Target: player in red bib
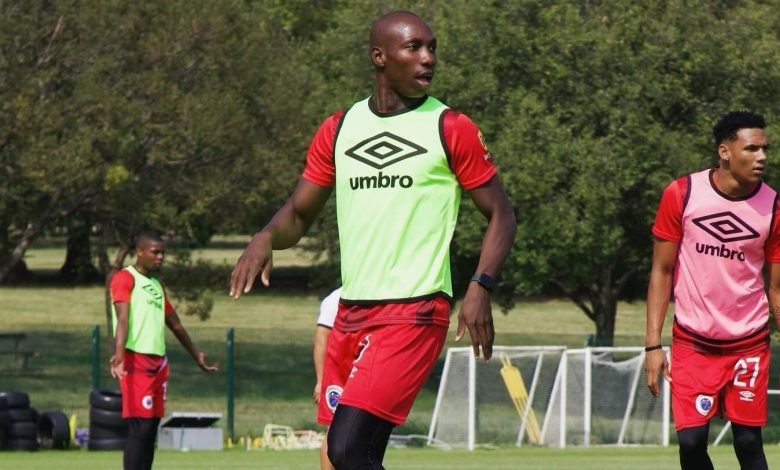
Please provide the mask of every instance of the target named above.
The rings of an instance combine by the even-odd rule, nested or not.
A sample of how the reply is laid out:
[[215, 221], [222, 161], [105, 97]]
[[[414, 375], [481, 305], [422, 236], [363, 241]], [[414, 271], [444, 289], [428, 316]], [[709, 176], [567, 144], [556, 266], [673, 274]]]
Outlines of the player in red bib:
[[328, 340], [317, 421], [331, 425], [328, 434], [328, 457], [336, 469], [380, 469], [392, 427], [404, 422], [414, 400], [444, 345], [452, 299], [448, 249], [463, 189], [488, 221], [476, 274], [467, 289], [459, 317], [456, 340], [468, 330], [475, 355], [490, 359], [494, 335], [489, 291], [513, 241], [516, 225], [513, 211], [477, 127], [465, 115], [449, 109], [427, 93], [436, 67], [436, 39], [427, 23], [411, 12], [393, 12], [379, 18], [371, 27], [369, 51], [377, 82], [372, 95], [324, 121], [310, 145], [305, 172], [291, 197], [262, 230], [255, 234], [236, 264], [231, 277], [230, 295], [236, 298], [249, 291], [259, 270], [262, 283], [268, 287], [272, 250], [292, 247], [307, 231], [335, 187], [341, 254], [342, 292], [337, 319]]
[[[741, 110], [727, 114], [712, 128], [720, 162], [717, 168], [694, 173], [674, 181], [664, 190], [652, 231], [655, 238], [651, 273], [647, 296], [646, 369], [648, 388], [657, 397], [661, 373], [671, 383], [673, 415], [678, 436], [681, 469], [713, 469], [707, 450], [710, 419], [716, 415], [725, 415], [731, 421], [736, 455], [743, 470], [768, 469], [760, 430], [766, 423], [769, 361], [770, 357], [768, 317], [770, 309], [780, 325], [780, 232], [776, 192], [762, 181], [769, 146], [763, 116]], [[661, 347], [661, 333], [672, 290], [675, 299], [671, 368]], [[768, 297], [765, 291], [763, 269], [769, 272]]]

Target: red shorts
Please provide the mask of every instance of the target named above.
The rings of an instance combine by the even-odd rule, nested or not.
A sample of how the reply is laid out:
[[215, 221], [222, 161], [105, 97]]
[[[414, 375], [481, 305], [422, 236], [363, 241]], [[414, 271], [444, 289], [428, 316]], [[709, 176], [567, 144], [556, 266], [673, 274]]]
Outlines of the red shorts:
[[676, 430], [705, 425], [713, 416], [725, 414], [726, 418], [735, 423], [750, 426], [764, 426], [767, 420], [767, 396], [770, 356], [770, 349], [765, 333], [741, 342], [743, 347], [704, 344], [675, 324], [671, 352], [671, 376], [672, 408]]
[[142, 418], [163, 417], [169, 371], [167, 357], [142, 354], [127, 350], [124, 357], [124, 367], [127, 372], [125, 376], [119, 378], [119, 382], [122, 394], [122, 416], [126, 418], [133, 417]]
[[334, 328], [329, 335], [317, 418], [319, 424], [330, 424], [337, 404], [341, 403], [365, 410], [397, 425], [403, 424], [417, 395], [436, 362], [446, 339], [447, 327], [435, 325], [394, 324], [374, 326], [355, 332], [345, 332]]

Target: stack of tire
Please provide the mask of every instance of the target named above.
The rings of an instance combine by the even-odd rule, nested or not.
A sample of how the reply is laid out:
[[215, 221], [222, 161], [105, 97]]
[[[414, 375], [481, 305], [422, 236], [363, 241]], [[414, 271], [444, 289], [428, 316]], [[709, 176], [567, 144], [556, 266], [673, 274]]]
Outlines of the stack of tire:
[[10, 416], [7, 411], [7, 400], [4, 396], [0, 396], [0, 450], [5, 449], [7, 445], [8, 434], [10, 425]]
[[3, 445], [3, 449], [16, 450], [25, 450], [32, 451], [37, 450], [39, 446], [37, 433], [38, 411], [30, 407], [29, 397], [25, 392], [17, 391], [0, 391], [0, 425]]
[[93, 389], [90, 394], [90, 418], [88, 450], [123, 450], [127, 441], [128, 427], [126, 422], [122, 417], [122, 396], [120, 391], [112, 389]]
[[55, 410], [53, 411], [47, 411], [41, 414], [38, 420], [37, 431], [37, 436], [39, 444], [42, 448], [49, 449], [68, 449], [70, 445], [70, 424], [68, 418], [63, 411]]

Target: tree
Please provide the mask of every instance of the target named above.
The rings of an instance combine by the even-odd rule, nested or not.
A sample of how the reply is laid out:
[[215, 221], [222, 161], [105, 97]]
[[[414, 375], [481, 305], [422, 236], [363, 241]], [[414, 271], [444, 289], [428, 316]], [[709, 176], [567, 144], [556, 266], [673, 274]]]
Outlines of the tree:
[[[504, 9], [488, 38], [495, 39], [497, 57], [513, 58], [481, 62], [498, 77], [510, 77], [499, 88], [504, 102], [494, 148], [506, 184], [518, 213], [518, 236], [502, 277], [503, 303], [510, 305], [514, 296], [549, 291], [566, 294], [596, 325], [596, 344], [612, 345], [618, 300], [644, 291], [650, 258], [650, 228], [662, 187], [675, 177], [714, 163], [708, 130], [719, 115], [729, 109], [748, 107], [774, 115], [778, 96], [776, 85], [762, 85], [780, 72], [775, 64], [754, 74], [741, 67], [741, 62], [768, 64], [766, 51], [778, 38], [760, 33], [772, 23], [766, 6], [717, 7], [708, 2], [630, 2], [626, 1], [549, 3], [528, 1]], [[471, 254], [465, 247], [474, 245], [473, 234], [461, 232], [456, 242], [461, 254]], [[493, 96], [490, 84], [486, 96]], [[729, 34], [712, 35], [719, 30]]]
[[[79, 221], [72, 214], [85, 218], [79, 226], [81, 236], [93, 232], [98, 235], [96, 254], [106, 282], [125, 261], [132, 235], [141, 229], [157, 229], [182, 242], [203, 243], [223, 228], [241, 226], [257, 214], [269, 213], [289, 190], [281, 187], [268, 174], [291, 180], [301, 169], [290, 161], [300, 161], [306, 145], [299, 137], [301, 116], [305, 118], [306, 92], [311, 89], [303, 50], [295, 47], [295, 41], [264, 17], [263, 5], [244, 2], [204, 2], [194, 8], [186, 1], [133, 4], [117, 1], [83, 7], [79, 2], [0, 2], [0, 59], [4, 65], [0, 71], [2, 179], [11, 183], [0, 187], [0, 283], [21, 263], [26, 249], [45, 229], [60, 226], [75, 228]], [[108, 249], [119, 246], [118, 252], [110, 259]], [[187, 293], [188, 299], [205, 304]]]

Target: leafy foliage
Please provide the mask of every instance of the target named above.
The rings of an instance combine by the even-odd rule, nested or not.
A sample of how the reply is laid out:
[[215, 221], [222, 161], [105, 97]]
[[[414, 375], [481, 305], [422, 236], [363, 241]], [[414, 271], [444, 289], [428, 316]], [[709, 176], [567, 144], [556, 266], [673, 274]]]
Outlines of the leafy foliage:
[[[201, 245], [215, 233], [257, 230], [287, 198], [302, 168], [309, 139], [324, 117], [371, 93], [373, 79], [365, 45], [371, 20], [393, 9], [412, 9], [428, 20], [439, 38], [439, 65], [432, 93], [479, 124], [491, 148], [521, 224], [515, 245], [500, 278], [499, 301], [508, 308], [519, 295], [560, 293], [569, 297], [595, 322], [599, 342], [611, 343], [617, 299], [643, 295], [651, 247], [649, 231], [661, 189], [671, 178], [714, 164], [708, 129], [723, 112], [746, 107], [767, 115], [770, 136], [777, 135], [780, 100], [779, 19], [771, 2], [652, 1], [600, 0], [549, 2], [541, 0], [499, 1], [284, 1], [275, 0], [130, 3], [112, 0], [86, 7], [79, 2], [16, 1], [0, 1], [0, 180], [0, 262], [45, 230], [61, 229], [77, 210], [108, 245], [124, 244], [137, 228], [157, 228], [183, 241]], [[456, 286], [462, 287], [477, 263], [484, 223], [466, 197], [453, 246]], [[332, 263], [339, 259], [332, 202], [314, 228], [310, 247]], [[333, 263], [323, 272], [330, 281], [337, 271]]]

